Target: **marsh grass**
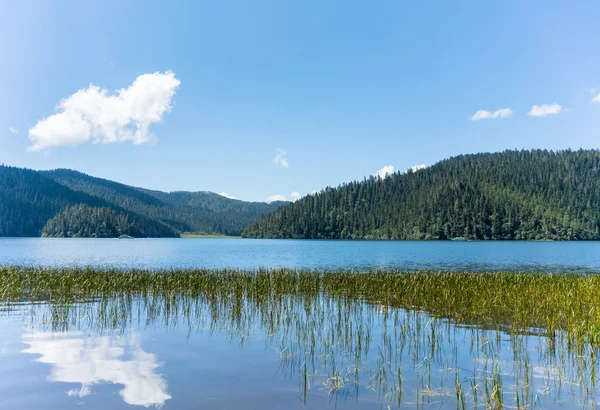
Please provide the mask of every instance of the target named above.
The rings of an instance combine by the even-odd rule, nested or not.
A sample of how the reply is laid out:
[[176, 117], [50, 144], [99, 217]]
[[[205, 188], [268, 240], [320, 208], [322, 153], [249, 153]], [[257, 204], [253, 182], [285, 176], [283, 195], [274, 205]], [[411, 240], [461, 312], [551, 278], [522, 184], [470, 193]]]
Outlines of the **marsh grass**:
[[[376, 270], [365, 273], [347, 271], [241, 270], [172, 270], [168, 271], [76, 269], [49, 269], [2, 267], [0, 271], [0, 310], [8, 315], [12, 311], [27, 316], [27, 322], [55, 331], [88, 328], [99, 332], [122, 331], [132, 326], [184, 327], [188, 333], [221, 333], [241, 347], [249, 340], [263, 339], [280, 359], [279, 372], [288, 377], [298, 377], [302, 402], [307, 403], [309, 390], [317, 390], [334, 398], [364, 399], [375, 395], [378, 403], [438, 406], [455, 401], [456, 408], [531, 408], [547, 402], [566, 403], [578, 407], [593, 407], [596, 400], [597, 362], [600, 322], [600, 275], [501, 272], [385, 271]], [[471, 358], [472, 370], [464, 367], [464, 354]]]
[[422, 271], [410, 272], [373, 270], [369, 272], [335, 271], [258, 270], [254, 271], [228, 270], [171, 270], [167, 271], [76, 269], [46, 269], [2, 267], [0, 271], [0, 303], [20, 301], [49, 301], [59, 303], [67, 303], [98, 298], [130, 296], [159, 297], [164, 299], [206, 297], [218, 299], [225, 297], [240, 302], [245, 299], [258, 303], [270, 302], [283, 296], [310, 297], [321, 294], [374, 304], [383, 308], [400, 308], [424, 310], [436, 317], [445, 318], [460, 324], [474, 324], [515, 332], [541, 331], [550, 337], [557, 331], [569, 332], [575, 342], [600, 343], [600, 275], [499, 272], [468, 272]]

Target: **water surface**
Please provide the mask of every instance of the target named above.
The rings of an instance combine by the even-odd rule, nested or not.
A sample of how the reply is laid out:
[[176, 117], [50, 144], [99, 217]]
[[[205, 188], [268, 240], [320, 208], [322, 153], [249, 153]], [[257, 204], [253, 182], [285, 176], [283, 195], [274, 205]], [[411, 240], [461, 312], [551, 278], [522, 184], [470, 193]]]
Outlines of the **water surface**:
[[230, 267], [244, 269], [287, 267], [292, 268], [325, 269], [355, 269], [364, 270], [372, 268], [477, 270], [503, 270], [600, 271], [600, 242], [490, 242], [412, 241], [331, 241], [297, 240], [211, 239], [142, 239], [128, 240], [104, 239], [0, 238], [0, 264], [9, 265], [62, 266], [82, 266], [155, 269], [196, 267], [217, 268]]
[[418, 408], [439, 409], [474, 408], [594, 408], [600, 398], [596, 389], [597, 350], [584, 345], [576, 347], [563, 334], [546, 335], [542, 330], [519, 334], [487, 329], [474, 324], [457, 325], [421, 312], [318, 294], [299, 296], [274, 295], [259, 299], [238, 298], [214, 299], [209, 295], [195, 299], [161, 299], [154, 296], [110, 299], [64, 305], [43, 303], [7, 305], [0, 314], [0, 409], [109, 409], [153, 408], [176, 409], [358, 409]]
[[[0, 409], [124, 409], [141, 408], [188, 409], [241, 409], [536, 408], [550, 409], [592, 408], [600, 403], [597, 388], [599, 349], [587, 343], [578, 344], [566, 334], [535, 329], [513, 333], [508, 327], [494, 328], [478, 323], [455, 323], [430, 313], [323, 293], [281, 293], [267, 289], [260, 295], [245, 293], [221, 295], [210, 293], [170, 295], [117, 295], [98, 300], [75, 300], [63, 305], [44, 293], [36, 301], [0, 303]], [[368, 268], [500, 270], [600, 271], [600, 242], [400, 242], [207, 239], [0, 239], [0, 264], [16, 265], [116, 267], [120, 268], [223, 267], [245, 268], [278, 267], [319, 269]]]

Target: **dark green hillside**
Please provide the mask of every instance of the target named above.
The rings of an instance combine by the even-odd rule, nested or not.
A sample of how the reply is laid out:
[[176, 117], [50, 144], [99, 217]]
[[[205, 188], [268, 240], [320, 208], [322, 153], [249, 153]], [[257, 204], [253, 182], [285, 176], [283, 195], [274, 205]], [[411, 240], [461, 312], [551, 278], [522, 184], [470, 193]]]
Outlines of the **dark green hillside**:
[[273, 211], [285, 203], [270, 203], [248, 202], [230, 199], [211, 192], [175, 192], [167, 193], [142, 189], [99, 178], [92, 177], [76, 171], [61, 169], [52, 171], [41, 171], [43, 175], [75, 191], [80, 192], [102, 199], [107, 203], [156, 221], [166, 224], [181, 233], [186, 232], [232, 235], [240, 235], [247, 226], [256, 219]]
[[[81, 192], [74, 191], [44, 176], [36, 171], [11, 167], [0, 166], [0, 236], [40, 236], [45, 225], [62, 211], [67, 208], [82, 204], [92, 207], [100, 207], [111, 208], [115, 213], [123, 216], [143, 228], [143, 232], [147, 232], [148, 236], [162, 236], [169, 237], [176, 236], [177, 232], [164, 224], [136, 214], [132, 212], [128, 212], [118, 206], [109, 203], [100, 198]], [[79, 215], [75, 215], [69, 220], [75, 224]]]
[[253, 203], [229, 199], [214, 193], [206, 192], [189, 193], [185, 192], [165, 193], [145, 190], [90, 176], [72, 170], [37, 171], [4, 166], [0, 166], [0, 236], [8, 236], [109, 237], [125, 234], [140, 237], [175, 237], [184, 232], [232, 235], [240, 235], [245, 227], [260, 216], [265, 215], [280, 207], [284, 203]]
[[373, 177], [326, 190], [283, 207], [250, 225], [244, 232], [245, 237], [266, 238], [398, 239], [450, 239], [456, 237], [476, 239], [581, 240], [600, 239], [600, 150], [560, 151], [534, 150], [463, 155], [444, 160], [424, 170], [393, 175], [383, 179]]
[[130, 219], [128, 215], [123, 213], [118, 213], [113, 209], [102, 207], [91, 207], [85, 204], [81, 204], [67, 207], [53, 218], [47, 222], [42, 231], [42, 237], [76, 237], [99, 238], [113, 238], [124, 234], [136, 237], [142, 237], [155, 236], [153, 232], [146, 232], [144, 228], [136, 221]]
[[172, 217], [167, 219], [171, 223], [185, 223], [183, 231], [192, 232], [217, 233], [228, 235], [239, 236], [248, 225], [258, 218], [269, 214], [288, 202], [274, 202], [270, 203], [258, 202], [249, 202], [231, 199], [215, 193], [203, 191], [197, 192], [178, 191], [166, 193], [167, 192], [145, 190], [141, 191], [155, 197], [164, 203], [179, 211], [177, 218]]
[[75, 192], [47, 178], [32, 170], [0, 166], [0, 236], [39, 236], [43, 227], [47, 221], [68, 205], [84, 203], [94, 206], [102, 205], [102, 201], [79, 192]]

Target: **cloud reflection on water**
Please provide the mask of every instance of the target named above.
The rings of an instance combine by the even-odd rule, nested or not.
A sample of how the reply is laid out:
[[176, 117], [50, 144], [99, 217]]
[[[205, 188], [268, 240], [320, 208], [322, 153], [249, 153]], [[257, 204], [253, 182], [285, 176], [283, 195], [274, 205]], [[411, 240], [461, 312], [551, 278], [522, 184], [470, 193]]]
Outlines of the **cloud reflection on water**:
[[116, 336], [87, 336], [82, 332], [65, 332], [61, 333], [43, 332], [24, 334], [23, 342], [30, 346], [22, 352], [40, 355], [36, 361], [52, 365], [52, 370], [48, 379], [55, 382], [78, 383], [82, 387], [72, 389], [67, 392], [68, 396], [84, 397], [91, 394], [93, 384], [108, 383], [124, 385], [119, 394], [127, 404], [148, 407], [160, 407], [172, 397], [168, 394], [166, 380], [155, 372], [160, 365], [155, 354], [144, 352], [141, 347], [141, 338], [138, 333]]

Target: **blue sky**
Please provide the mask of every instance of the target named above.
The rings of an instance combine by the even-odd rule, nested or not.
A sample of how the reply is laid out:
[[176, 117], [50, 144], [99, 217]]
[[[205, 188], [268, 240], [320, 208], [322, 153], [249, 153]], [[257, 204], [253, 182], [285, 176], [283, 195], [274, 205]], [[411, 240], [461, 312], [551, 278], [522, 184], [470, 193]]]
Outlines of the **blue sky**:
[[[273, 195], [304, 194], [376, 173], [386, 165], [402, 171], [416, 164], [430, 164], [455, 154], [521, 148], [599, 148], [600, 104], [592, 101], [600, 92], [600, 2], [528, 1], [479, 2], [471, 1], [265, 1], [107, 1], [99, 2], [6, 0], [3, 5], [0, 39], [2, 94], [0, 101], [0, 163], [37, 169], [70, 168], [133, 185], [162, 190], [207, 190], [227, 193], [243, 200], [264, 200]], [[67, 127], [73, 117], [85, 127]]]

